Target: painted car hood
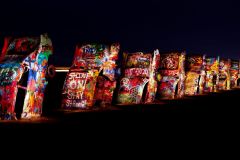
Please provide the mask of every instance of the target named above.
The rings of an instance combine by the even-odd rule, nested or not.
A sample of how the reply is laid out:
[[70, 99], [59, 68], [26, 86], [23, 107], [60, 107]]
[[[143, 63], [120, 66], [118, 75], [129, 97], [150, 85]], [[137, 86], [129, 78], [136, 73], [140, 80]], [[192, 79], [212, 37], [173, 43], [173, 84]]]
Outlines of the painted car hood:
[[197, 93], [197, 89], [199, 86], [199, 80], [200, 74], [199, 74], [195, 72], [189, 72], [186, 74], [185, 87], [185, 94], [188, 95], [195, 95]]
[[141, 100], [143, 93], [144, 88], [146, 84], [149, 80], [150, 79], [139, 77], [136, 77], [132, 78], [123, 78], [120, 83], [120, 88], [118, 98], [118, 103], [123, 104], [130, 104], [135, 103], [137, 104], [141, 102]]
[[179, 79], [171, 76], [165, 76], [161, 79], [158, 89], [158, 93], [160, 97], [160, 98], [167, 99], [173, 99], [175, 95], [175, 91], [177, 83], [178, 83]]

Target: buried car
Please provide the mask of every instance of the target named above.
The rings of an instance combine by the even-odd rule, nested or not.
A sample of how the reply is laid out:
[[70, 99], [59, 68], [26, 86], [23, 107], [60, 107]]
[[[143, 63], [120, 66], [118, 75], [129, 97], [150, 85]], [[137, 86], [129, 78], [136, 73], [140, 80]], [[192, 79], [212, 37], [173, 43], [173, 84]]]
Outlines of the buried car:
[[238, 85], [239, 79], [239, 68], [240, 70], [239, 64], [240, 66], [239, 60], [231, 60], [230, 73], [230, 88], [236, 88], [239, 84]]
[[229, 90], [230, 88], [230, 70], [231, 60], [229, 59], [222, 59], [221, 57], [219, 64], [219, 80], [217, 85], [217, 89], [220, 90]]
[[153, 54], [151, 53], [135, 52], [137, 53], [124, 53], [124, 57], [122, 66], [124, 67], [123, 70], [123, 74], [120, 83], [120, 87], [118, 92], [117, 103], [120, 104], [132, 104], [147, 103], [151, 103], [155, 100], [155, 96], [157, 89], [157, 83], [156, 76], [155, 74], [159, 65], [159, 61], [160, 55], [158, 50], [155, 50]]
[[161, 54], [160, 63], [160, 67], [158, 73], [158, 77], [159, 82], [158, 86], [157, 97], [159, 99], [169, 99], [180, 98], [184, 96], [184, 88], [185, 72], [184, 68], [185, 58], [185, 52], [173, 52], [169, 53]]
[[206, 57], [206, 63], [205, 70], [206, 74], [205, 78], [204, 89], [203, 88], [204, 93], [215, 92], [217, 91], [217, 87], [219, 79], [219, 57]]
[[[46, 34], [39, 37], [35, 37], [13, 38], [6, 38], [4, 42], [4, 46], [2, 51], [0, 65], [0, 74], [1, 72], [0, 81], [0, 116], [2, 120], [9, 120], [16, 119], [15, 109], [15, 105], [18, 91], [18, 87], [19, 88], [26, 90], [26, 91], [21, 118], [33, 118], [40, 117], [42, 113], [42, 106], [44, 95], [44, 91], [47, 84], [46, 75], [48, 63], [48, 58], [52, 53], [52, 43]], [[20, 83], [22, 76], [28, 73], [27, 86], [21, 86]]]
[[81, 46], [77, 46], [75, 53], [73, 64], [70, 68], [64, 83], [62, 95], [63, 95], [62, 108], [67, 109], [91, 109], [98, 101], [100, 105], [111, 104], [114, 90], [116, 87], [116, 61], [118, 58], [118, 54], [120, 49], [120, 45], [116, 43], [109, 46], [100, 44], [89, 44]]
[[205, 72], [204, 68], [205, 64], [205, 55], [190, 55], [186, 57], [186, 72], [185, 89], [185, 95], [193, 95], [202, 94], [203, 92], [203, 87], [205, 76]]

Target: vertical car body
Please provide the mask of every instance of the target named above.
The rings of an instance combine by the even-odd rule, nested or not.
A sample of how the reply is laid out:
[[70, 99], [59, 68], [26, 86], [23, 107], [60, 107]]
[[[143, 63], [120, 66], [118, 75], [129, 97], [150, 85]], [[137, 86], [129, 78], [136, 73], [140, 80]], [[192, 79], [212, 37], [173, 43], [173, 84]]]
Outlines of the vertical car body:
[[238, 86], [239, 75], [239, 71], [240, 67], [239, 68], [240, 63], [239, 60], [231, 60], [230, 73], [230, 88], [234, 88]]
[[160, 63], [160, 69], [159, 67], [158, 75], [160, 76], [159, 81], [157, 95], [158, 95], [157, 99], [169, 99], [180, 98], [184, 96], [184, 91], [185, 71], [184, 65], [185, 61], [185, 52], [171, 52], [169, 53], [161, 54]]
[[217, 89], [220, 90], [229, 90], [230, 88], [230, 72], [231, 60], [229, 59], [225, 59], [221, 58], [219, 64], [219, 80], [217, 85]]
[[[18, 38], [6, 38], [4, 42], [4, 46], [2, 51], [0, 65], [0, 112], [0, 116], [2, 120], [7, 120], [16, 119], [15, 106], [18, 88], [26, 89], [26, 93], [24, 101], [22, 114], [21, 117], [24, 118], [31, 118], [40, 117], [42, 113], [42, 106], [44, 95], [44, 91], [47, 84], [46, 75], [48, 63], [48, 58], [52, 53], [52, 43], [46, 34], [39, 37], [35, 37], [31, 38], [30, 37]], [[21, 86], [20, 83], [23, 74], [28, 74], [27, 86]]]
[[206, 61], [205, 72], [206, 72], [204, 88], [204, 93], [215, 92], [217, 91], [217, 86], [219, 78], [219, 57], [206, 57]]
[[120, 81], [120, 86], [118, 94], [117, 103], [120, 104], [131, 104], [148, 103], [152, 103], [155, 99], [155, 97], [157, 89], [157, 82], [155, 72], [156, 74], [157, 69], [159, 66], [159, 61], [160, 55], [158, 50], [155, 50], [153, 54], [151, 53], [135, 52], [137, 53], [124, 53], [124, 57], [122, 67], [123, 65], [123, 72], [122, 77]]
[[81, 46], [77, 46], [74, 58], [73, 65], [71, 66], [64, 83], [63, 89], [63, 93], [62, 108], [67, 109], [91, 109], [97, 101], [101, 104], [111, 104], [112, 100], [113, 92], [116, 86], [116, 78], [115, 74], [116, 70], [116, 62], [120, 48], [119, 44], [106, 45], [98, 44], [89, 44]]
[[202, 94], [203, 92], [203, 88], [205, 77], [205, 69], [204, 71], [205, 63], [205, 55], [190, 55], [186, 57], [186, 71], [185, 88], [185, 95], [193, 95]]

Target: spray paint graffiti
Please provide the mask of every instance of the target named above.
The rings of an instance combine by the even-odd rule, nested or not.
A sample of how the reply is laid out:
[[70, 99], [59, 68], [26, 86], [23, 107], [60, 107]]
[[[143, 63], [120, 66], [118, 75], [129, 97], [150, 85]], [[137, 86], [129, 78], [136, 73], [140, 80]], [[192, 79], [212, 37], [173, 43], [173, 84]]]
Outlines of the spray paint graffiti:
[[177, 53], [173, 53], [161, 54], [160, 64], [160, 68], [158, 72], [158, 77], [159, 82], [158, 87], [158, 94], [157, 98], [160, 99], [168, 99], [179, 98], [183, 96], [184, 94], [184, 87], [185, 73], [184, 69], [185, 57], [185, 52], [180, 53], [176, 52]]
[[204, 92], [206, 93], [211, 92], [215, 92], [217, 91], [217, 87], [219, 80], [219, 57], [216, 58], [212, 57], [206, 57], [206, 65], [205, 69], [206, 75], [205, 79]]
[[29, 72], [27, 88], [27, 92], [25, 97], [22, 116], [20, 117], [29, 119], [32, 118], [37, 118], [41, 116], [42, 112], [42, 105], [44, 96], [44, 92], [46, 87], [48, 83], [46, 79], [46, 76], [48, 64], [48, 59], [52, 52], [53, 46], [52, 48], [52, 43], [50, 39], [47, 35], [41, 35], [40, 37], [40, 41], [39, 46], [35, 52], [25, 59], [25, 65], [26, 63], [29, 67]]
[[141, 103], [142, 98], [143, 90], [146, 84], [149, 81], [148, 78], [136, 77], [134, 78], [123, 78], [121, 81], [121, 86], [119, 92], [118, 99], [118, 103], [123, 104], [129, 104], [134, 103], [138, 104]]
[[9, 120], [16, 119], [16, 115], [14, 111], [15, 109], [16, 96], [17, 94], [18, 89], [17, 84], [18, 86], [18, 81], [20, 80], [23, 73], [23, 66], [18, 62], [22, 60], [21, 59], [20, 57], [12, 56], [7, 56], [7, 59], [5, 56], [5, 59], [1, 62], [0, 67], [0, 93], [0, 119], [5, 120]]
[[80, 72], [74, 71], [69, 73], [65, 82], [66, 86], [65, 86], [67, 93], [64, 93], [64, 96], [65, 94], [67, 99], [66, 102], [66, 108], [83, 108], [87, 106], [85, 105], [92, 105], [92, 100], [91, 102], [91, 104], [87, 104], [88, 101], [92, 99], [93, 98], [92, 95], [93, 94], [92, 87], [96, 82], [96, 77], [98, 76], [98, 72], [95, 77], [94, 74], [90, 72]]
[[[3, 42], [5, 42], [3, 51], [5, 52], [1, 54], [5, 57], [3, 61], [1, 61], [1, 72], [8, 73], [1, 75], [2, 83], [0, 84], [1, 96], [0, 105], [1, 103], [1, 119], [16, 119], [14, 111], [16, 98], [18, 89], [18, 83], [20, 80], [25, 69], [28, 68], [29, 72], [28, 79], [28, 84], [25, 97], [23, 109], [22, 118], [29, 118], [40, 117], [42, 112], [42, 103], [44, 95], [44, 90], [47, 84], [45, 76], [47, 67], [48, 57], [52, 52], [52, 44], [50, 40], [47, 35], [41, 35], [40, 37], [30, 38], [20, 38], [14, 39], [8, 38]], [[10, 67], [12, 71], [15, 71], [15, 74], [10, 74], [10, 72], [6, 72], [6, 68], [3, 70], [4, 66], [11, 66], [13, 65], [16, 67]], [[11, 104], [5, 102], [6, 99], [11, 100]], [[5, 79], [11, 79], [7, 85]], [[12, 94], [8, 94], [10, 89]]]
[[187, 56], [186, 61], [186, 72], [185, 89], [185, 95], [194, 95], [201, 94], [203, 93], [203, 89], [205, 78], [205, 72], [204, 68], [205, 64], [205, 55], [190, 55], [192, 56]]
[[[125, 66], [123, 78], [121, 79], [119, 92], [118, 93], [118, 103], [121, 104], [133, 104], [146, 103], [150, 103], [154, 102], [157, 89], [157, 82], [155, 73], [159, 66], [159, 63], [160, 55], [158, 50], [154, 50], [154, 54], [138, 52], [136, 53], [124, 53], [124, 62], [123, 66]], [[146, 89], [146, 93], [144, 96], [143, 93], [145, 87]], [[145, 85], [148, 84], [147, 86]]]
[[240, 66], [239, 60], [231, 60], [230, 75], [230, 87], [233, 88], [237, 87], [238, 83], [237, 85], [237, 82], [239, 78], [239, 68], [240, 70], [239, 64]]
[[230, 88], [230, 70], [231, 60], [229, 59], [220, 59], [219, 66], [219, 81], [217, 87], [218, 90], [229, 90]]
[[103, 76], [98, 76], [97, 81], [96, 88], [97, 88], [94, 96], [96, 101], [96, 102], [100, 103], [101, 106], [106, 107], [106, 106], [111, 104], [112, 103], [113, 95], [114, 91], [116, 87], [116, 81], [111, 81], [106, 78]]
[[179, 66], [179, 55], [177, 54], [163, 54], [161, 57], [161, 59], [160, 68], [166, 70], [177, 70]]
[[90, 45], [85, 45], [76, 48], [73, 64], [68, 74], [64, 83], [63, 89], [63, 93], [62, 108], [67, 109], [91, 109], [95, 104], [97, 100], [101, 105], [110, 104], [112, 103], [112, 98], [114, 90], [116, 87], [116, 61], [118, 57], [120, 46], [119, 44], [113, 44], [110, 46], [105, 45], [89, 44]]

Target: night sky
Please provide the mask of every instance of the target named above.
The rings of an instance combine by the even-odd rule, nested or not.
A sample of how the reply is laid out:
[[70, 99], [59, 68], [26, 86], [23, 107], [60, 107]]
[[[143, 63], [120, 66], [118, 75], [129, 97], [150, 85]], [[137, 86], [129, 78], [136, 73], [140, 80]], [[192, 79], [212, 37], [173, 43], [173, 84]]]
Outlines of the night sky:
[[140, 51], [152, 51], [157, 48], [161, 51], [178, 50], [186, 50], [188, 54], [204, 54], [217, 56], [218, 55], [225, 58], [240, 58], [240, 2], [229, 0], [224, 2], [220, 1], [190, 0], [164, 0], [166, 1], [156, 0], [135, 1], [127, 0], [116, 1], [84, 0], [69, 0], [65, 1], [49, 0], [8, 0], [5, 2], [0, 1], [0, 37], [2, 42], [3, 37], [8, 35], [23, 36], [36, 35], [47, 32], [52, 39], [54, 46], [54, 54], [50, 61], [59, 67], [65, 65], [70, 66], [72, 61], [75, 47], [77, 43], [89, 43], [93, 42], [100, 43], [120, 42], [122, 51], [127, 51], [131, 52]]

